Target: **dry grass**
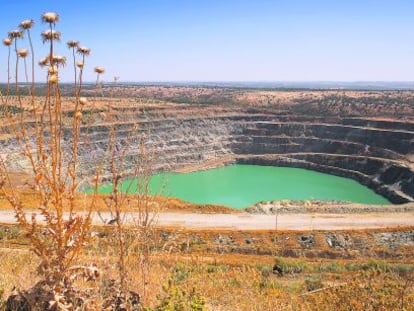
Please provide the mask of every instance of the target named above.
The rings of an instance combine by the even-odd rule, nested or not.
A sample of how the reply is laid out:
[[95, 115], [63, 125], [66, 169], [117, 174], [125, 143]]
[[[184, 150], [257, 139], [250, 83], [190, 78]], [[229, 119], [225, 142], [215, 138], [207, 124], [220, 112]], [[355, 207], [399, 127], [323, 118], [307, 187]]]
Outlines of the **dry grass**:
[[[184, 213], [188, 212], [201, 213], [240, 213], [240, 211], [235, 209], [229, 208], [224, 206], [195, 204], [190, 203], [174, 198], [169, 198], [158, 196], [148, 196], [148, 200], [153, 207], [155, 211]], [[97, 194], [96, 197], [83, 193], [77, 193], [75, 200], [74, 211], [79, 212], [83, 212], [90, 205], [92, 200], [95, 200], [94, 205], [94, 212], [107, 212], [108, 208], [106, 202], [110, 195], [108, 194]], [[30, 210], [34, 208], [38, 205], [39, 199], [38, 193], [30, 189], [18, 188], [14, 188], [13, 191], [19, 194], [24, 207]], [[11, 210], [12, 206], [4, 197], [0, 195], [0, 210]], [[28, 183], [32, 180], [24, 173], [14, 175], [17, 181], [23, 180], [27, 177]], [[136, 210], [135, 208], [127, 206], [124, 211], [127, 212], [132, 212]], [[64, 206], [64, 211], [68, 211], [70, 206]]]
[[[147, 295], [144, 299], [145, 305], [155, 307], [159, 302], [159, 296], [164, 294], [161, 286], [169, 282], [178, 288], [190, 292], [195, 288], [207, 301], [207, 306], [212, 310], [326, 310], [330, 309], [345, 310], [348, 303], [353, 305], [355, 310], [391, 310], [384, 307], [398, 309], [401, 305], [401, 295], [405, 300], [404, 305], [408, 311], [414, 300], [414, 289], [410, 281], [413, 276], [414, 267], [411, 263], [411, 272], [396, 273], [380, 268], [386, 263], [362, 260], [331, 260], [325, 261], [300, 259], [285, 259], [285, 265], [298, 269], [283, 276], [279, 276], [271, 271], [276, 259], [271, 256], [203, 254], [196, 255], [163, 253], [155, 252], [151, 257], [151, 271], [147, 286]], [[32, 263], [36, 263], [36, 258], [28, 252], [12, 250], [2, 251], [0, 255], [4, 268], [0, 288], [4, 289], [6, 294], [11, 291], [11, 284], [26, 287], [34, 283], [36, 278]], [[109, 283], [116, 275], [116, 258], [110, 248], [101, 244], [96, 248], [86, 250], [80, 258], [83, 262], [94, 261], [102, 267], [101, 277], [95, 282], [81, 284], [99, 292], [105, 291]], [[140, 263], [133, 260], [128, 263], [131, 269], [129, 277], [129, 287], [138, 290], [142, 285], [139, 270], [132, 268]], [[318, 279], [326, 290], [309, 294], [309, 284], [318, 284]], [[371, 299], [372, 290], [378, 290], [377, 304], [367, 308], [365, 304], [369, 302], [374, 303]], [[387, 300], [382, 309], [374, 309], [381, 300], [381, 294]], [[399, 262], [386, 264], [389, 270], [393, 267], [397, 269], [403, 265]], [[359, 291], [358, 299], [354, 299], [351, 291]], [[101, 300], [98, 294], [94, 299]], [[339, 306], [338, 301], [345, 303]]]
[[[190, 293], [194, 290], [206, 299], [206, 306], [212, 310], [345, 310], [348, 304], [353, 304], [355, 310], [382, 310], [373, 308], [367, 308], [367, 302], [376, 307], [386, 299], [387, 310], [400, 309], [402, 296], [407, 310], [414, 300], [414, 288], [411, 280], [414, 275], [413, 247], [393, 249], [397, 257], [385, 261], [368, 252], [353, 259], [333, 259], [317, 257], [307, 258], [303, 257], [293, 258], [276, 256], [279, 249], [299, 249], [298, 236], [303, 235], [314, 234], [318, 240], [314, 250], [330, 250], [321, 237], [327, 232], [319, 231], [281, 231], [276, 234], [270, 231], [194, 230], [171, 230], [161, 229], [154, 234], [149, 273], [144, 284], [141, 270], [139, 253], [133, 248], [127, 259], [129, 289], [140, 293], [145, 285], [146, 291], [142, 298], [146, 306], [156, 307], [168, 294], [163, 289], [167, 283], [174, 288]], [[26, 236], [9, 225], [3, 226], [4, 232], [10, 233], [0, 241], [4, 247], [0, 253], [2, 261], [2, 276], [0, 289], [4, 289], [6, 297], [15, 285], [23, 289], [31, 286], [39, 279], [34, 269], [39, 260], [28, 250], [30, 244]], [[100, 226], [93, 229], [94, 237], [90, 244], [83, 250], [78, 259], [81, 264], [95, 263], [101, 270], [100, 278], [93, 282], [78, 281], [77, 285], [94, 293], [93, 299], [98, 306], [103, 301], [104, 293], [111, 290], [111, 280], [115, 280], [118, 274], [116, 249], [111, 245], [112, 226]], [[367, 239], [375, 233], [390, 233], [404, 230], [409, 231], [413, 228], [346, 231], [336, 232], [340, 234], [351, 234], [353, 239]], [[250, 244], [246, 245], [246, 239], [253, 240], [260, 245], [260, 250], [273, 250], [275, 255], [259, 255], [255, 253], [256, 246]], [[231, 235], [235, 243], [231, 252], [217, 240], [218, 236], [224, 238]], [[273, 269], [276, 262], [285, 271], [282, 277]], [[353, 292], [358, 292], [358, 300], [353, 300]], [[250, 247], [253, 252], [244, 254], [246, 247]], [[312, 292], [322, 286], [323, 290]], [[373, 297], [373, 291], [379, 295]]]

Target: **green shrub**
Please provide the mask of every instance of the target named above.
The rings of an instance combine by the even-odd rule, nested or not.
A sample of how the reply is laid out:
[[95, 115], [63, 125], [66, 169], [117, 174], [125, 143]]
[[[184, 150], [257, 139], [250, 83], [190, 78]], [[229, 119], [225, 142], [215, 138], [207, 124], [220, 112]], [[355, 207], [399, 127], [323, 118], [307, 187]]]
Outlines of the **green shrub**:
[[12, 239], [14, 239], [18, 238], [21, 232], [18, 227], [12, 226], [14, 227], [1, 227], [0, 230], [0, 240], [7, 239], [7, 240]]
[[323, 284], [321, 279], [318, 277], [312, 277], [305, 279], [304, 284], [304, 285], [307, 291], [313, 291], [318, 289], [323, 288]]
[[319, 267], [319, 272], [325, 272], [340, 273], [344, 271], [344, 266], [336, 262], [330, 262], [328, 263], [322, 263]]
[[191, 268], [184, 264], [180, 263], [178, 263], [173, 269], [171, 278], [174, 283], [181, 283], [188, 278], [191, 274], [193, 272]]
[[267, 277], [271, 275], [273, 271], [273, 268], [271, 267], [272, 266], [259, 264], [256, 266], [259, 271], [260, 271], [262, 276], [265, 277]]
[[221, 272], [225, 272], [229, 270], [229, 267], [225, 265], [208, 265], [206, 268], [206, 272], [209, 273]]
[[[168, 283], [163, 285], [163, 293], [157, 297], [158, 303], [154, 310], [155, 311], [204, 311], [208, 309], [205, 306], [205, 298], [195, 291], [194, 287], [190, 292], [188, 292], [176, 286], [173, 286], [173, 282], [170, 280]], [[149, 311], [153, 309], [151, 309], [147, 308], [144, 310]]]
[[283, 258], [279, 257], [275, 258], [275, 262], [273, 270], [276, 271], [274, 270], [282, 271], [281, 275], [282, 274], [287, 274], [300, 273], [304, 271], [304, 270], [308, 270], [308, 266], [306, 262], [300, 261], [296, 261]]

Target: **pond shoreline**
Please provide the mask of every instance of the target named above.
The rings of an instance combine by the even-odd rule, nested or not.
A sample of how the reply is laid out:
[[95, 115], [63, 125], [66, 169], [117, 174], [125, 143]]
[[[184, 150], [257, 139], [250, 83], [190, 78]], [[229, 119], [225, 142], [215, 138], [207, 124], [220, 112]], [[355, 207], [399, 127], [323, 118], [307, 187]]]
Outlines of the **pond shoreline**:
[[[367, 187], [351, 179], [301, 168], [269, 166], [264, 165], [234, 164], [221, 167], [217, 167], [212, 169], [186, 173], [166, 173], [153, 175], [149, 184], [150, 194], [160, 196], [176, 198], [196, 204], [205, 204], [227, 206], [232, 208], [241, 209], [257, 204], [257, 202], [268, 201], [292, 200], [299, 201], [319, 200], [326, 201], [351, 202], [363, 204], [371, 204], [386, 205], [391, 204], [388, 200]], [[136, 190], [140, 179], [134, 179], [123, 182], [122, 190], [133, 194]], [[98, 189], [102, 193], [111, 193], [112, 185], [104, 185]]]

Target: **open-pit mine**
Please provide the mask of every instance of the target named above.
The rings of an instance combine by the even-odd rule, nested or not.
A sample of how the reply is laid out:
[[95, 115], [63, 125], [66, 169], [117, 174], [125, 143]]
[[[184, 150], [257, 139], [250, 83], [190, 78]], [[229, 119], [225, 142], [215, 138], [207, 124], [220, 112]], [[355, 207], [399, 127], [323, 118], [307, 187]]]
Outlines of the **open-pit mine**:
[[[114, 130], [119, 141], [131, 134], [145, 139], [133, 140], [125, 158], [126, 176], [133, 176], [135, 159], [141, 156], [143, 140], [148, 154], [152, 157], [152, 172], [192, 172], [232, 164], [250, 164], [268, 166], [303, 168], [339, 176], [350, 178], [371, 189], [394, 204], [404, 204], [410, 210], [414, 199], [414, 93], [407, 91], [336, 91], [239, 89], [235, 88], [151, 86], [119, 85], [103, 88], [105, 97], [95, 97], [93, 88], [85, 91], [91, 98], [90, 111], [103, 110], [111, 104], [115, 116], [110, 124], [98, 117], [90, 124], [84, 126], [83, 131], [88, 133], [90, 143], [80, 150], [79, 161], [85, 172], [91, 171], [91, 153], [103, 154], [110, 136], [110, 128]], [[11, 171], [23, 174], [28, 164], [23, 161], [16, 143], [4, 134], [0, 142], [3, 157]], [[102, 181], [106, 183], [111, 182], [109, 172], [104, 171]], [[3, 126], [3, 132], [7, 133], [7, 126]], [[69, 105], [66, 113], [70, 115]]]
[[[358, 91], [284, 91], [211, 88], [146, 86], [148, 87], [117, 87], [114, 92], [129, 99], [112, 101], [119, 123], [115, 126], [118, 132], [127, 134], [136, 123], [140, 126], [137, 132], [147, 134], [146, 147], [152, 153], [155, 163], [154, 168], [156, 172], [190, 172], [234, 163], [303, 168], [350, 178], [368, 187], [395, 204], [409, 203], [414, 201], [414, 93], [406, 91]], [[105, 123], [92, 126], [89, 130], [95, 143], [104, 145], [108, 135]], [[128, 155], [130, 159], [139, 156], [140, 149], [136, 147]]]

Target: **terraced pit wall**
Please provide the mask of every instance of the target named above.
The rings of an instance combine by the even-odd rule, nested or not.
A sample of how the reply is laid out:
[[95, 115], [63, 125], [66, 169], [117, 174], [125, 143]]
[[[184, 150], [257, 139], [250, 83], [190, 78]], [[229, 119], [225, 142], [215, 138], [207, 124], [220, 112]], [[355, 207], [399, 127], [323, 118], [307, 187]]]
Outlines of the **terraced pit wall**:
[[[393, 203], [406, 203], [414, 200], [414, 165], [413, 161], [414, 147], [414, 123], [395, 120], [376, 120], [360, 117], [348, 118], [307, 116], [272, 113], [249, 109], [232, 109], [228, 106], [222, 106], [217, 112], [217, 107], [197, 107], [182, 104], [154, 108], [146, 107], [146, 117], [137, 117], [141, 132], [147, 134], [147, 148], [154, 153], [155, 171], [188, 171], [209, 168], [232, 163], [284, 166], [305, 168], [354, 179], [386, 197]], [[92, 131], [96, 141], [104, 140], [107, 135], [104, 127]], [[132, 160], [139, 155], [139, 149], [137, 145], [129, 155]], [[119, 126], [118, 131], [128, 132], [129, 124]]]
[[[305, 168], [354, 179], [386, 197], [393, 203], [402, 203], [414, 201], [414, 121], [406, 121], [366, 117], [346, 117], [303, 115], [283, 110], [254, 109], [229, 105], [163, 104], [129, 104], [116, 106], [118, 119], [114, 127], [119, 138], [126, 137], [135, 124], [139, 125], [136, 136], [146, 135], [146, 148], [154, 157], [154, 171], [188, 171], [209, 168], [232, 163], [284, 166]], [[80, 149], [80, 161], [86, 176], [91, 170], [91, 154], [104, 155], [109, 135], [109, 126], [103, 121], [84, 129], [89, 132], [89, 140], [94, 144]], [[25, 169], [25, 164], [19, 160], [16, 145], [9, 140], [1, 140], [0, 145], [4, 156], [15, 170]], [[126, 159], [131, 175], [136, 158], [140, 156], [141, 147], [137, 139], [132, 144]], [[108, 171], [104, 172], [103, 181], [110, 181]]]

